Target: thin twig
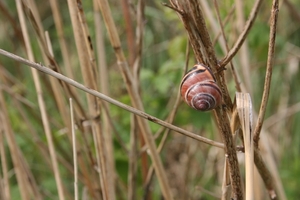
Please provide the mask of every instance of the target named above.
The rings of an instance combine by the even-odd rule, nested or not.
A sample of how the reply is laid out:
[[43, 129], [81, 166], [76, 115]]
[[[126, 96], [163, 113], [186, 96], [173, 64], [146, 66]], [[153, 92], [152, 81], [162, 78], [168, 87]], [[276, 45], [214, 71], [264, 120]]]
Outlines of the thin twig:
[[32, 62], [28, 60], [11, 53], [8, 52], [2, 49], [0, 49], [0, 54], [34, 68], [40, 71], [56, 78], [77, 88], [97, 97], [105, 101], [115, 105], [121, 108], [139, 116], [160, 125], [173, 130], [186, 136], [197, 140], [220, 148], [224, 148], [223, 144], [206, 138], [191, 132], [185, 130], [173, 125], [163, 121], [157, 118], [146, 113], [115, 100], [95, 90], [89, 88], [69, 78], [50, 69], [46, 67], [39, 63]]
[[227, 158], [225, 156], [224, 170], [222, 186], [222, 195], [221, 200], [230, 200], [231, 193], [232, 187], [231, 189], [231, 184], [229, 171]]
[[[247, 39], [245, 39], [240, 49], [239, 56], [239, 61], [241, 68], [241, 73], [243, 76], [242, 81], [243, 79], [244, 84], [246, 87], [248, 93], [252, 94], [252, 86], [250, 78], [250, 64], [249, 51]], [[237, 28], [240, 34], [243, 30], [242, 28], [245, 26], [244, 11], [244, 1], [239, 0], [235, 0], [236, 8], [236, 14]]]
[[255, 164], [264, 183], [268, 191], [268, 193], [270, 197], [270, 199], [274, 200], [277, 199], [276, 191], [274, 190], [275, 186], [274, 180], [271, 173], [270, 172], [262, 158], [262, 157], [258, 149], [255, 146], [254, 151], [254, 160]]
[[[218, 21], [220, 25], [221, 29], [221, 33], [223, 37], [225, 42], [226, 52], [227, 54], [229, 51], [229, 49], [227, 40], [224, 29], [224, 26], [221, 19], [219, 9], [218, 2], [215, 0], [214, 1], [214, 3], [217, 15]], [[233, 78], [235, 82], [237, 92], [241, 92], [241, 89], [239, 79], [232, 61], [229, 62]], [[234, 11], [233, 8], [232, 11]], [[229, 20], [229, 17], [228, 18]]]
[[248, 34], [254, 22], [258, 12], [260, 6], [262, 2], [262, 0], [257, 0], [254, 5], [251, 12], [248, 20], [243, 30], [243, 31], [238, 38], [232, 48], [228, 53], [222, 60], [220, 63], [220, 66], [221, 68], [226, 66], [232, 59], [236, 54], [242, 45]]
[[258, 146], [259, 139], [260, 135], [260, 133], [263, 123], [267, 104], [270, 90], [270, 88], [272, 73], [274, 59], [275, 45], [276, 34], [278, 15], [279, 10], [278, 7], [278, 0], [274, 0], [272, 5], [271, 16], [270, 32], [269, 47], [268, 51], [267, 68], [266, 70], [265, 81], [261, 105], [260, 108], [256, 126], [254, 130], [254, 142], [255, 146]]
[[[174, 119], [178, 108], [180, 104], [181, 96], [180, 91], [178, 91], [175, 100], [175, 102], [169, 115], [165, 121], [172, 123]], [[149, 191], [153, 175], [154, 169], [152, 165], [151, 167], [148, 171], [147, 180], [144, 187], [147, 193]], [[188, 42], [186, 46], [186, 52], [185, 56], [186, 58], [185, 66], [184, 68], [182, 78], [186, 73], [188, 69], [190, 52], [190, 43]], [[166, 129], [158, 146], [158, 152], [161, 152], [165, 144], [169, 134], [170, 130], [169, 128], [167, 131]], [[154, 138], [157, 138], [159, 134], [154, 134], [157, 136]]]

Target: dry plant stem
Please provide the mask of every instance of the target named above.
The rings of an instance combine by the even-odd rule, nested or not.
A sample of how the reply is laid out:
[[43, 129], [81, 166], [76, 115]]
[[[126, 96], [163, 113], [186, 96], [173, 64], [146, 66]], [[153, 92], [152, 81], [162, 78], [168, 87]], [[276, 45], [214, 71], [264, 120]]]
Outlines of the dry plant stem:
[[268, 191], [270, 199], [274, 200], [277, 199], [276, 191], [273, 189], [275, 188], [274, 181], [271, 174], [262, 158], [260, 153], [258, 149], [256, 148], [254, 148], [254, 160], [255, 164], [264, 183]]
[[225, 159], [224, 168], [224, 172], [222, 186], [222, 195], [221, 200], [230, 200], [231, 192], [231, 185], [229, 171], [228, 166], [228, 162], [226, 158]]
[[19, 157], [18, 149], [16, 141], [9, 119], [6, 103], [4, 99], [2, 90], [0, 87], [0, 105], [1, 109], [0, 114], [0, 120], [4, 129], [5, 136], [8, 143], [9, 151], [10, 149], [10, 156], [11, 156], [14, 168], [14, 172], [15, 172], [21, 196], [23, 200], [29, 200], [30, 198], [29, 190], [27, 186], [22, 168], [21, 160]]
[[[223, 37], [225, 42], [226, 52], [227, 54], [229, 51], [229, 49], [225, 33], [223, 24], [220, 16], [218, 4], [216, 0], [214, 0], [214, 3], [217, 15], [218, 21], [220, 25], [221, 29], [221, 33]], [[239, 92], [241, 92], [241, 89], [239, 80], [234, 66], [233, 65], [232, 61], [230, 61], [230, 66], [234, 81], [235, 81], [236, 89]]]
[[[0, 111], [0, 122], [2, 125], [2, 127], [0, 129], [0, 152], [1, 164], [3, 179], [1, 176], [2, 184], [0, 187], [1, 187], [2, 197], [1, 195], [0, 200], [1, 198], [5, 200], [6, 198], [7, 200], [11, 199], [10, 191], [9, 178], [7, 165], [7, 161], [5, 149], [4, 144], [4, 133], [5, 135], [4, 128], [3, 129], [4, 122], [2, 121], [3, 117], [3, 115]], [[0, 93], [1, 93], [2, 93], [2, 89], [0, 87]], [[3, 95], [1, 94], [0, 95]]]
[[136, 199], [136, 195], [137, 175], [137, 170], [138, 158], [137, 153], [138, 151], [137, 146], [138, 136], [137, 134], [138, 132], [137, 120], [132, 118], [136, 118], [136, 116], [131, 114], [131, 122], [130, 141], [130, 150], [128, 156], [129, 154], [129, 162], [128, 167], [129, 165], [128, 176], [128, 186], [127, 199], [130, 200], [134, 200]]
[[218, 125], [221, 131], [221, 135], [224, 143], [225, 149], [224, 147], [225, 153], [225, 155], [228, 160], [229, 169], [230, 173], [232, 188], [233, 195], [233, 199], [238, 200], [243, 199], [243, 193], [241, 183], [240, 171], [239, 168], [238, 163], [235, 146], [234, 145], [232, 135], [230, 128], [230, 123], [227, 116], [227, 113], [223, 112], [225, 111], [221, 109], [216, 109], [215, 112], [217, 119]]
[[84, 73], [86, 73], [86, 76], [91, 79], [90, 82], [94, 89], [97, 89], [98, 87], [97, 83], [98, 75], [96, 68], [95, 56], [94, 53], [93, 46], [87, 23], [86, 24], [85, 14], [84, 16], [83, 6], [81, 2], [81, 0], [77, 0], [77, 10], [81, 27], [83, 40], [85, 44], [87, 52], [85, 53], [84, 51], [85, 56], [88, 56], [89, 65], [85, 66], [84, 67], [84, 71], [88, 71]]
[[145, 113], [137, 109], [124, 104], [109, 97], [99, 92], [89, 88], [69, 78], [50, 69], [38, 63], [35, 63], [18, 56], [5, 51], [1, 49], [0, 50], [0, 54], [13, 59], [24, 64], [34, 68], [40, 71], [63, 81], [77, 88], [97, 97], [105, 101], [115, 105], [134, 114], [153, 122], [160, 125], [173, 130], [186, 136], [207, 144], [221, 148], [225, 148], [223, 144], [206, 138], [185, 130], [173, 125], [163, 121], [155, 117]]
[[[98, 0], [93, 0], [94, 15], [95, 23], [95, 31], [97, 54], [99, 77], [99, 85], [100, 91], [104, 94], [109, 95], [109, 83], [107, 74], [108, 74], [106, 58], [106, 54], [104, 41], [103, 34], [104, 31], [102, 25], [103, 27], [103, 22], [101, 18], [101, 15], [97, 1]], [[112, 134], [112, 129], [114, 128], [111, 117], [109, 111], [109, 105], [106, 101], [105, 102], [101, 103], [102, 110], [101, 108], [102, 127], [102, 131], [107, 142], [107, 150], [108, 156], [110, 163], [111, 168], [115, 170], [114, 154]], [[114, 130], [116, 134], [115, 134], [117, 138], [121, 138], [116, 130]], [[120, 142], [121, 146], [125, 147], [124, 143]]]
[[144, 14], [145, 10], [145, 0], [139, 0], [137, 4], [137, 10], [136, 19], [137, 17], [136, 26], [136, 47], [135, 49], [136, 53], [135, 60], [133, 64], [133, 76], [135, 77], [134, 80], [139, 80], [139, 75], [141, 64], [142, 55], [143, 51], [142, 52], [143, 48], [144, 28], [145, 20]]
[[[70, 130], [71, 130], [70, 120], [69, 119], [67, 111], [65, 108], [67, 107], [65, 102], [63, 98], [62, 92], [59, 84], [59, 81], [53, 77], [51, 77], [50, 80], [50, 82], [54, 96], [55, 101], [57, 105], [58, 109], [64, 123], [65, 127], [67, 127], [69, 131]], [[49, 51], [53, 57], [53, 53], [52, 46], [48, 32], [46, 32], [46, 36], [45, 36], [48, 48], [49, 48]], [[72, 141], [71, 138], [72, 138], [71, 134], [67, 134], [69, 138], [70, 141]], [[46, 63], [49, 61], [45, 60]], [[69, 133], [70, 133], [70, 131], [66, 132]]]
[[221, 68], [226, 66], [232, 59], [236, 54], [242, 45], [248, 34], [254, 22], [258, 12], [260, 6], [262, 2], [262, 0], [256, 0], [256, 1], [252, 9], [248, 20], [242, 32], [239, 36], [232, 48], [228, 53], [222, 60], [220, 63], [220, 66]]
[[266, 71], [264, 88], [263, 93], [262, 100], [259, 112], [256, 126], [254, 132], [254, 143], [257, 148], [259, 146], [258, 145], [260, 134], [261, 129], [263, 124], [264, 118], [265, 113], [269, 95], [271, 82], [272, 73], [274, 58], [275, 46], [276, 32], [278, 16], [279, 9], [278, 8], [278, 0], [273, 0], [273, 2], [271, 12], [271, 19], [269, 41], [268, 57], [267, 62], [267, 67]]
[[60, 46], [61, 51], [63, 60], [64, 61], [64, 65], [66, 69], [66, 72], [67, 76], [73, 79], [74, 77], [73, 72], [71, 66], [70, 60], [70, 56], [68, 50], [66, 40], [64, 33], [62, 18], [60, 14], [59, 7], [57, 1], [58, 0], [50, 0], [50, 4], [53, 15], [54, 23], [57, 31], [58, 39]]
[[[106, 135], [110, 133], [105, 133], [103, 128], [100, 124], [100, 120], [96, 120], [93, 122], [95, 126], [92, 131], [96, 131], [98, 141], [98, 145], [100, 145], [99, 152], [100, 159], [100, 163], [102, 166], [102, 170], [105, 170], [105, 176], [109, 179], [103, 184], [110, 184], [106, 187], [108, 187], [110, 193], [108, 199], [115, 199], [115, 170], [113, 150], [112, 138]], [[86, 73], [85, 75], [88, 79], [84, 79], [85, 81], [91, 88], [96, 89], [98, 88], [98, 74], [96, 68], [95, 57], [92, 43], [85, 17], [81, 0], [77, 0], [77, 9], [83, 36], [87, 52], [86, 54], [78, 49], [79, 54], [85, 54], [84, 57], [87, 57], [89, 62], [86, 63], [86, 66], [81, 65], [82, 71]], [[101, 103], [91, 96], [88, 96], [88, 101], [93, 102], [89, 108], [92, 114], [95, 119], [101, 114], [100, 106], [102, 107]], [[97, 3], [93, 4], [97, 6]]]
[[[133, 78], [125, 58], [117, 32], [116, 27], [112, 18], [110, 8], [107, 0], [98, 0], [99, 5], [107, 28], [111, 43], [115, 51], [115, 54], [117, 58], [119, 67], [120, 67], [122, 74], [124, 80], [129, 94], [132, 102], [133, 106], [143, 111], [143, 106], [140, 97], [138, 93], [138, 88], [132, 85]], [[167, 179], [166, 174], [163, 167], [162, 162], [157, 152], [155, 142], [154, 144], [154, 139], [151, 133], [151, 130], [147, 121], [141, 118], [137, 118], [140, 129], [143, 135], [143, 137], [149, 148], [151, 157], [154, 165], [158, 180], [160, 184], [163, 195], [166, 199], [173, 199], [169, 185]]]
[[[240, 64], [243, 77], [242, 79], [247, 89], [247, 91], [248, 93], [252, 94], [252, 86], [250, 78], [250, 71], [249, 52], [247, 39], [245, 39], [242, 46], [241, 46], [239, 54], [239, 62]], [[242, 32], [243, 29], [241, 28], [245, 26], [244, 13], [244, 5], [243, 0], [235, 0], [236, 9], [237, 27], [238, 31], [241, 32]]]
[[254, 198], [254, 160], [253, 151], [254, 151], [252, 126], [253, 122], [252, 105], [251, 99], [249, 93], [241, 93], [237, 92], [236, 95], [236, 103], [239, 116], [241, 124], [241, 127], [243, 131], [243, 141], [245, 152], [245, 181], [246, 179], [245, 188], [245, 196], [246, 200], [253, 200]]
[[[22, 119], [25, 123], [29, 130], [29, 131], [31, 134], [30, 136], [34, 142], [37, 146], [42, 155], [45, 159], [48, 166], [51, 166], [51, 160], [50, 160], [47, 146], [40, 138], [38, 134], [33, 126], [28, 119], [30, 118], [24, 110], [20, 104], [16, 99], [13, 99], [13, 101], [14, 105], [22, 117]], [[58, 154], [58, 158], [59, 162], [63, 164], [65, 168], [69, 170], [72, 173], [74, 173], [71, 165], [64, 159]], [[83, 178], [81, 176], [80, 179], [84, 182]]]
[[[41, 86], [39, 80], [38, 73], [36, 70], [32, 69], [31, 71], [33, 76], [35, 86], [37, 94], [38, 102], [41, 114], [43, 125], [47, 139], [50, 155], [52, 161], [52, 165], [56, 182], [59, 198], [60, 200], [64, 200], [64, 196], [62, 183], [59, 171], [54, 145], [48, 118], [46, 111], [45, 103], [43, 99]], [[24, 17], [24, 13], [20, 0], [16, 0], [17, 8], [22, 31], [25, 43], [26, 51], [27, 55], [28, 53], [29, 60], [34, 60], [33, 52], [32, 51], [29, 38], [25, 20]]]
[[76, 144], [75, 127], [74, 118], [73, 109], [73, 105], [71, 97], [69, 100], [70, 108], [71, 127], [72, 136], [73, 156], [74, 174], [74, 199], [77, 200], [78, 200], [78, 177], [77, 160], [77, 151]]
[[108, 122], [107, 126], [111, 128], [109, 129], [112, 129], [111, 133], [114, 133], [116, 137], [116, 139], [119, 143], [125, 154], [128, 154], [129, 152], [129, 151], [124, 141], [121, 136], [121, 133], [117, 130], [112, 118], [107, 107], [104, 103], [105, 103], [109, 104], [106, 102], [102, 102], [103, 107], [102, 108], [104, 109], [102, 109], [106, 114], [104, 115], [107, 115]]
[[[166, 121], [170, 123], [172, 123], [175, 117], [176, 112], [178, 107], [180, 103], [180, 97], [181, 99], [180, 91], [178, 91], [176, 98], [175, 103], [172, 110], [171, 111], [169, 116]], [[153, 174], [154, 170], [153, 165], [149, 168], [146, 181], [144, 184], [145, 185], [144, 188], [146, 188], [146, 192], [148, 192], [150, 188], [151, 183], [153, 176]], [[170, 132], [170, 129], [166, 129], [164, 133], [160, 142], [157, 149], [159, 153], [161, 152], [167, 140], [168, 136]]]
[[[94, 145], [96, 156], [97, 166], [96, 170], [98, 173], [99, 181], [102, 188], [106, 187], [104, 185], [105, 183], [103, 181], [103, 172], [100, 167], [101, 165], [100, 157], [99, 152], [100, 152], [99, 147], [98, 141], [99, 141], [98, 137], [93, 127], [92, 125], [92, 133], [93, 137]], [[102, 195], [102, 197], [104, 200], [108, 199], [107, 195], [108, 194], [104, 191]]]
[[[176, 113], [181, 101], [181, 95], [179, 90], [178, 89], [177, 94], [175, 100], [175, 102], [170, 112], [170, 113], [165, 121], [169, 122], [167, 123], [172, 123], [175, 117]], [[153, 164], [148, 171], [146, 182], [144, 183], [144, 187], [147, 193], [149, 191], [154, 171]], [[163, 126], [162, 132], [164, 129], [165, 131], [158, 146], [158, 152], [160, 153], [162, 150], [167, 140], [170, 130], [171, 129], [165, 130], [165, 129]], [[190, 52], [190, 44], [188, 41], [186, 48], [186, 52], [185, 56], [186, 60], [185, 65], [182, 76], [183, 77], [186, 73], [188, 69]], [[158, 132], [156, 135], [155, 133], [155, 138], [156, 138], [160, 135]]]
[[[208, 1], [199, 1], [200, 4], [205, 16], [209, 23], [212, 29], [212, 32], [214, 32], [216, 36], [217, 34], [219, 29], [218, 24], [216, 20], [212, 10], [209, 5]], [[226, 42], [224, 37], [218, 37], [218, 44], [219, 44], [221, 48], [224, 53], [226, 52]]]
[[135, 54], [135, 43], [134, 32], [130, 10], [130, 5], [128, 0], [121, 0], [122, 9], [124, 18], [126, 32], [127, 46], [129, 54], [128, 57], [128, 62], [130, 66], [132, 66], [136, 55]]
[[[136, 11], [136, 40], [135, 44], [131, 44], [135, 46], [134, 51], [135, 49], [136, 53], [135, 58], [131, 68], [132, 68], [132, 87], [136, 88], [138, 92], [138, 93], [140, 97], [140, 90], [141, 92], [140, 83], [140, 73], [142, 54], [143, 41], [144, 23], [144, 14], [145, 2], [144, 0], [140, 0], [137, 2]], [[147, 175], [149, 168], [149, 164], [148, 155], [145, 151], [141, 156], [141, 171], [143, 183], [147, 182], [146, 181]], [[139, 133], [138, 135], [140, 146], [145, 146], [145, 139], [142, 137], [141, 130], [137, 129]], [[151, 199], [151, 194], [145, 198]], [[139, 120], [136, 117], [131, 119], [135, 120]], [[138, 126], [138, 123], [134, 123], [135, 126]]]
[[23, 172], [30, 189], [32, 192], [32, 197], [33, 195], [36, 200], [42, 200], [42, 196], [41, 195], [40, 190], [32, 173], [30, 170], [30, 168], [20, 148], [18, 148], [19, 158], [21, 159], [22, 169], [23, 167]]
[[[230, 128], [230, 125], [227, 111], [228, 111], [231, 112], [232, 104], [225, 81], [223, 72], [217, 73], [217, 69], [219, 68], [219, 64], [215, 54], [205, 22], [202, 12], [196, 0], [191, 0], [187, 2], [183, 1], [175, 1], [171, 0], [172, 5], [178, 10], [182, 11], [180, 15], [184, 24], [189, 22], [184, 18], [188, 18], [194, 22], [194, 26], [192, 30], [187, 30], [190, 39], [195, 37], [190, 36], [199, 34], [200, 41], [195, 41], [191, 40], [192, 46], [195, 53], [198, 48], [203, 52], [205, 63], [212, 68], [213, 72], [215, 72], [217, 82], [221, 87], [222, 92], [224, 96], [224, 101], [228, 109], [228, 110], [224, 107], [218, 107], [214, 111], [224, 144], [225, 155], [228, 160], [229, 167], [233, 194], [233, 199], [239, 200], [243, 198], [243, 193], [241, 185], [241, 180], [238, 163], [236, 152]], [[195, 54], [197, 59], [197, 60], [201, 60], [197, 56], [196, 52]]]
[[[219, 16], [218, 15], [218, 20], [221, 26], [222, 23], [223, 28], [231, 19], [232, 19], [235, 8], [235, 4], [234, 6], [233, 4], [227, 15], [223, 21], [221, 24], [219, 19], [221, 17]], [[215, 37], [213, 41], [212, 40], [213, 46], [215, 46], [218, 40], [218, 39], [222, 33], [221, 34], [222, 28]], [[217, 10], [217, 14], [219, 12], [218, 3], [215, 2], [214, 5], [215, 3], [215, 9]], [[216, 6], [217, 4], [217, 8]], [[225, 39], [226, 41], [226, 38]]]
[[204, 63], [205, 63], [209, 66], [210, 66], [215, 75], [217, 82], [220, 87], [222, 91], [224, 102], [229, 110], [232, 110], [232, 103], [226, 84], [224, 73], [220, 67], [213, 48], [208, 30], [207, 30], [205, 21], [201, 9], [198, 4], [196, 0], [192, 0], [189, 5], [191, 10], [191, 14], [193, 15], [193, 19], [195, 20], [195, 24], [194, 31], [198, 33], [201, 41], [199, 44], [201, 45], [197, 48], [202, 48], [202, 53], [203, 51], [205, 56], [204, 59]]
[[[28, 17], [37, 35], [37, 36], [44, 60], [48, 60], [49, 64], [49, 67], [58, 72], [61, 72], [60, 68], [58, 65], [50, 52], [45, 39], [44, 32], [41, 25], [39, 27], [40, 22], [39, 18], [36, 19], [33, 14], [30, 7], [22, 0], [22, 7], [25, 9], [27, 17]], [[65, 90], [68, 95], [70, 95], [75, 102], [75, 108], [80, 119], [82, 120], [87, 118], [85, 113], [80, 103], [76, 94], [70, 89], [68, 85], [62, 84], [62, 86]]]
[[[256, 146], [255, 145], [256, 152], [254, 155], [255, 160], [256, 160], [255, 164], [259, 171], [263, 180], [273, 180], [273, 179], [268, 169], [266, 168], [265, 163], [261, 158], [260, 152], [258, 151]], [[240, 122], [236, 114], [236, 110], [235, 108], [231, 118], [231, 128], [232, 132], [237, 129], [240, 124]], [[236, 87], [237, 91], [241, 91], [241, 86], [239, 83], [239, 81], [237, 75], [233, 66], [232, 62], [230, 62], [232, 71], [233, 72], [233, 76], [236, 83]], [[225, 38], [225, 36], [223, 26], [221, 21], [220, 20], [218, 9], [218, 6], [215, 0], [215, 6], [217, 10], [218, 17], [221, 27], [223, 37]], [[270, 185], [269, 186], [270, 182], [265, 182], [265, 184], [269, 191], [273, 191], [274, 185]], [[228, 50], [228, 45], [227, 47], [227, 52]], [[268, 171], [265, 173], [263, 172]], [[227, 46], [227, 41], [226, 44]], [[262, 170], [261, 168], [262, 166]]]
[[[144, 0], [139, 0], [137, 4], [136, 23], [136, 40], [137, 41], [133, 42], [134, 37], [131, 22], [131, 18], [129, 14], [129, 2], [126, 0], [122, 0], [123, 12], [124, 12], [125, 20], [127, 23], [126, 27], [127, 37], [127, 44], [129, 51], [129, 56], [128, 61], [132, 68], [133, 79], [132, 80], [133, 87], [136, 87], [138, 91], [140, 91], [139, 76], [142, 54], [143, 33], [144, 25], [143, 26], [144, 18]], [[128, 199], [136, 199], [137, 166], [138, 154], [137, 144], [139, 138], [140, 146], [147, 146], [144, 139], [140, 133], [141, 131], [138, 126], [137, 116], [131, 115], [131, 120], [130, 143], [130, 156], [128, 184]], [[143, 183], [147, 182], [147, 172], [149, 172], [148, 165], [148, 155], [145, 151], [141, 156], [141, 171]], [[151, 199], [151, 194], [148, 194], [145, 190], [144, 195], [145, 199]]]
[[[87, 31], [85, 28], [84, 18], [82, 10], [80, 10], [81, 1], [75, 2], [71, 0], [68, 0], [69, 9], [70, 13], [77, 51], [80, 63], [80, 66], [84, 81], [88, 87], [93, 89], [97, 89], [95, 69], [94, 61], [93, 59], [94, 57], [91, 51], [92, 46], [89, 46], [88, 35]], [[92, 130], [96, 132], [97, 146], [98, 146], [100, 161], [100, 166], [102, 174], [101, 179], [102, 194], [104, 199], [108, 199], [115, 200], [114, 183], [114, 173], [112, 168], [110, 165], [110, 159], [107, 158], [107, 144], [104, 139], [103, 134], [101, 131], [100, 122], [98, 119], [100, 112], [99, 108], [99, 104], [96, 98], [88, 94], [87, 95], [88, 106], [89, 112], [89, 118], [91, 125]], [[91, 165], [94, 161], [91, 161]]]
[[[195, 25], [192, 19], [191, 20], [191, 16], [187, 15], [187, 13], [184, 13], [184, 10], [174, 3], [172, 1], [174, 0], [170, 0], [172, 6], [167, 4], [163, 4], [163, 5], [172, 9], [178, 13], [187, 31], [192, 33], [194, 30]], [[202, 50], [199, 48], [197, 48], [201, 45], [197, 43], [199, 42], [197, 41], [201, 41], [198, 34], [194, 33], [196, 34], [190, 34], [188, 35], [190, 43], [193, 48], [194, 52], [198, 62], [203, 63], [204, 63], [203, 54]], [[195, 42], [196, 41], [198, 42]]]
[[[35, 145], [36, 143], [37, 147], [41, 153], [45, 160], [49, 167], [50, 165], [51, 167], [51, 160], [50, 160], [47, 146], [40, 138], [38, 134], [33, 126], [28, 119], [30, 118], [26, 112], [24, 110], [19, 101], [15, 97], [13, 94], [9, 94], [13, 97], [13, 104], [20, 114], [23, 120], [28, 128], [29, 133], [32, 134], [28, 137], [31, 137]], [[64, 165], [64, 167], [72, 173], [74, 173], [72, 166], [72, 165], [63, 158], [58, 154], [58, 161]], [[79, 179], [83, 182], [85, 182], [84, 178], [81, 176], [79, 176]]]

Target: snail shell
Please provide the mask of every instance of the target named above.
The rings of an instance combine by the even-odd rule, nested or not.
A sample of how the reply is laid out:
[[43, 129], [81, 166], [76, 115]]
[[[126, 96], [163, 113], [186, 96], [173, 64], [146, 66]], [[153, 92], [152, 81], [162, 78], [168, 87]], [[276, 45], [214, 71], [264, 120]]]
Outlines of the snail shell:
[[191, 107], [197, 110], [202, 111], [206, 111], [211, 110], [215, 108], [222, 103], [222, 93], [216, 82], [215, 78], [209, 68], [201, 64], [197, 64], [184, 76], [180, 86], [181, 94], [187, 104]]

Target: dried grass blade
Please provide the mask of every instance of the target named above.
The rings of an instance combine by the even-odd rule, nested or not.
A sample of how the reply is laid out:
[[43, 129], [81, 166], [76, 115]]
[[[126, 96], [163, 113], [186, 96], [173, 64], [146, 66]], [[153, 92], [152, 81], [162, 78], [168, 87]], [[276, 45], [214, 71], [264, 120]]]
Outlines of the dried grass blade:
[[7, 107], [3, 94], [1, 87], [0, 90], [0, 108], [1, 106], [0, 115], [0, 121], [4, 129], [5, 136], [8, 144], [9, 149], [13, 164], [14, 168], [14, 171], [16, 175], [18, 185], [22, 199], [25, 200], [30, 199], [29, 189], [27, 184], [26, 183], [24, 175], [25, 173], [22, 168], [21, 166], [22, 166], [21, 160], [19, 156], [18, 147], [17, 145], [15, 136], [12, 129], [8, 114]]
[[[104, 37], [103, 22], [101, 18], [101, 15], [97, 1], [93, 0], [93, 4], [95, 25], [96, 51], [97, 55], [98, 67], [99, 79], [97, 84], [98, 84], [101, 92], [109, 96], [109, 85], [108, 72], [108, 68], [106, 60], [106, 54], [104, 41]], [[107, 146], [108, 159], [110, 163], [111, 169], [115, 169], [114, 155], [113, 138], [112, 140], [113, 125], [111, 117], [109, 111], [109, 104], [106, 102], [101, 102], [102, 109], [101, 110], [102, 126], [102, 130]], [[117, 135], [118, 135], [118, 131], [114, 131]], [[124, 143], [120, 145], [125, 146]]]
[[[55, 153], [55, 149], [52, 136], [49, 122], [46, 109], [45, 103], [43, 98], [43, 94], [39, 77], [37, 70], [31, 69], [37, 95], [38, 102], [44, 129], [48, 144], [50, 155], [52, 161], [52, 165], [57, 187], [59, 198], [60, 200], [64, 200], [65, 199], [63, 191], [63, 187], [59, 171], [56, 152]], [[18, 14], [21, 26], [21, 28], [24, 38], [25, 42], [26, 52], [28, 54], [29, 60], [35, 61], [34, 60], [33, 52], [32, 50], [26, 24], [24, 12], [22, 4], [20, 0], [16, 0]]]
[[230, 172], [228, 167], [228, 163], [227, 163], [228, 161], [226, 157], [225, 156], [224, 172], [222, 186], [222, 195], [221, 200], [230, 200], [230, 198], [232, 190], [230, 178]]
[[[2, 121], [3, 117], [1, 111], [0, 113], [0, 124], [2, 124], [0, 128], [0, 152], [1, 164], [3, 177], [4, 178], [0, 177], [2, 181], [0, 182], [2, 182], [0, 188], [1, 186], [0, 192], [2, 193], [0, 196], [0, 200], [1, 198], [6, 199], [11, 199], [10, 190], [9, 179], [7, 163], [6, 154], [4, 144], [4, 130], [3, 126], [4, 122]], [[0, 88], [0, 92], [2, 92], [1, 90]]]
[[[132, 74], [130, 70], [122, 49], [119, 36], [111, 13], [110, 7], [107, 0], [98, 0], [98, 4], [102, 13], [106, 26], [109, 36], [112, 47], [113, 46], [118, 62], [119, 67], [121, 70], [123, 78], [125, 83], [133, 105], [137, 108], [143, 111], [144, 110], [143, 105], [138, 92], [136, 85], [131, 85], [134, 83]], [[156, 146], [154, 140], [150, 127], [147, 121], [141, 118], [137, 118], [140, 129], [143, 137], [149, 148], [151, 158], [153, 162], [159, 183], [163, 194], [166, 199], [173, 199], [165, 171], [163, 167], [161, 159], [157, 152]]]
[[54, 23], [57, 31], [58, 39], [58, 40], [60, 47], [65, 68], [66, 68], [66, 72], [67, 76], [73, 79], [74, 78], [73, 71], [71, 65], [69, 52], [68, 51], [66, 39], [63, 28], [64, 27], [62, 19], [57, 1], [58, 0], [49, 0], [50, 4], [53, 15]]
[[73, 156], [74, 174], [74, 199], [77, 200], [78, 200], [78, 177], [77, 160], [77, 155], [76, 142], [75, 129], [74, 116], [73, 111], [73, 107], [72, 98], [69, 99], [70, 106], [70, 110], [71, 124], [72, 140], [73, 152]]
[[246, 200], [253, 200], [254, 198], [254, 179], [253, 181], [254, 175], [254, 154], [253, 137], [252, 128], [253, 120], [252, 105], [250, 95], [249, 93], [238, 93], [237, 91], [236, 96], [237, 108], [242, 128], [243, 132], [244, 145], [245, 151], [245, 157], [246, 185], [246, 189], [245, 196]]

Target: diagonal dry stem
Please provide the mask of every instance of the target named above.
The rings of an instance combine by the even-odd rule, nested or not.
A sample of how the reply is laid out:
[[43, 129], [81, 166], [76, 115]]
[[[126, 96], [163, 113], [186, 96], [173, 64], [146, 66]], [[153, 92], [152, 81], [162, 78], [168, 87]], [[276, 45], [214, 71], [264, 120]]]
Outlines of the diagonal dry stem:
[[109, 97], [99, 92], [89, 88], [69, 78], [50, 69], [44, 66], [39, 63], [32, 62], [16, 55], [3, 50], [4, 49], [0, 49], [0, 54], [13, 59], [24, 64], [34, 68], [40, 71], [56, 78], [66, 83], [86, 92], [99, 98], [105, 101], [115, 105], [134, 114], [153, 122], [160, 125], [173, 130], [186, 136], [207, 144], [221, 148], [225, 148], [223, 144], [206, 138], [201, 136], [185, 130], [173, 125], [159, 119], [144, 112], [137, 109], [124, 104]]
[[221, 60], [220, 65], [220, 67], [224, 67], [229, 63], [239, 50], [247, 36], [254, 22], [258, 12], [260, 6], [262, 2], [262, 0], [256, 0], [252, 9], [248, 20], [242, 32], [239, 36], [232, 48], [225, 57]]

